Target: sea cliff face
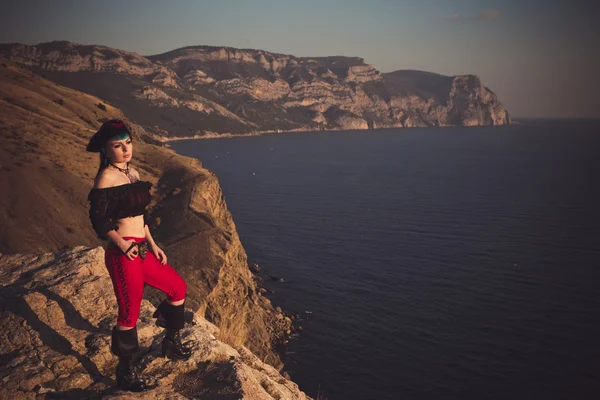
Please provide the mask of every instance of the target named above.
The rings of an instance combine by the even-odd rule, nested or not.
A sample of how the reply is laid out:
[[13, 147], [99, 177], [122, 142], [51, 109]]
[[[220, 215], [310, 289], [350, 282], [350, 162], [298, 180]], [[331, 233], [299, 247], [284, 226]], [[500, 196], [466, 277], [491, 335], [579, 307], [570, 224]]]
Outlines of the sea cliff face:
[[362, 129], [392, 127], [500, 125], [510, 123], [510, 117], [494, 93], [483, 86], [479, 78], [473, 75], [446, 76], [418, 71], [400, 71], [382, 74], [358, 57], [298, 57], [257, 50], [249, 50], [224, 47], [197, 46], [182, 48], [158, 55], [144, 57], [137, 54], [100, 46], [85, 46], [63, 41], [29, 46], [18, 44], [0, 45], [0, 56], [37, 70], [60, 84], [98, 96], [121, 109], [149, 132], [160, 134], [163, 138], [225, 134], [246, 134], [264, 131], [339, 129]]
[[[3, 223], [0, 232], [0, 252], [7, 254], [37, 254], [64, 251], [82, 245], [92, 248], [105, 244], [97, 239], [89, 221], [87, 195], [93, 184], [98, 165], [97, 154], [84, 152], [87, 142], [103, 121], [116, 117], [128, 120], [121, 111], [95, 97], [58, 85], [5, 60], [0, 64], [0, 219]], [[144, 129], [128, 121], [133, 131], [134, 149], [132, 166], [138, 170], [142, 179], [153, 183], [153, 200], [149, 207], [151, 232], [154, 238], [167, 255], [170, 263], [188, 282], [187, 308], [219, 327], [218, 339], [236, 348], [245, 347], [263, 361], [277, 368], [282, 365], [274, 346], [284, 343], [292, 327], [292, 318], [273, 306], [263, 294], [259, 275], [251, 272], [246, 254], [227, 206], [217, 178], [196, 159], [180, 156], [166, 147], [154, 145]], [[145, 298], [157, 305], [164, 295], [148, 287]], [[113, 293], [107, 293], [106, 301], [115, 301]]]

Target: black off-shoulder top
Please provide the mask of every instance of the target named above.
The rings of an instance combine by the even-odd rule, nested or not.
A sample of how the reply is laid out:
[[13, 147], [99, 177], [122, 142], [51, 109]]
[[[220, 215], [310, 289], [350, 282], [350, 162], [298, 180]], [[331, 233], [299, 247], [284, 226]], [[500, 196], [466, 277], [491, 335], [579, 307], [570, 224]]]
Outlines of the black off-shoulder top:
[[106, 234], [111, 230], [118, 230], [118, 226], [114, 221], [120, 219], [133, 216], [144, 215], [144, 225], [147, 225], [147, 214], [146, 207], [151, 202], [150, 188], [154, 185], [150, 182], [144, 181], [138, 181], [133, 183], [104, 188], [92, 188], [88, 196], [90, 204], [89, 214], [92, 226], [98, 237], [103, 240], [109, 239]]

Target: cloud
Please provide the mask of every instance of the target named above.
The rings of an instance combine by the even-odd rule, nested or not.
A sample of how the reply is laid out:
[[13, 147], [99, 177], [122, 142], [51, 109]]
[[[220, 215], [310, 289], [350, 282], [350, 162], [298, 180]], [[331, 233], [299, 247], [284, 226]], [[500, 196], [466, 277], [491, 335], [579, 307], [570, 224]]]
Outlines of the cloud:
[[484, 20], [494, 20], [500, 17], [500, 12], [496, 10], [490, 10], [480, 13], [477, 17], [477, 19]]
[[476, 15], [468, 16], [463, 16], [457, 12], [453, 13], [450, 19], [456, 21], [466, 21], [489, 20], [493, 20], [498, 19], [501, 15], [499, 11], [495, 10], [486, 10]]

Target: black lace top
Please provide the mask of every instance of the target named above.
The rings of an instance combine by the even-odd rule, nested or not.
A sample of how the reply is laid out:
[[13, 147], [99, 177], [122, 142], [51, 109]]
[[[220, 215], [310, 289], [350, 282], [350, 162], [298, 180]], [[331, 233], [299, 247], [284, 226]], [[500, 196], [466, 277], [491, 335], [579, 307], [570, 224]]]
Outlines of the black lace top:
[[144, 225], [147, 225], [147, 214], [146, 207], [151, 201], [150, 189], [152, 186], [152, 182], [142, 181], [138, 181], [133, 183], [100, 189], [96, 188], [92, 188], [88, 196], [90, 204], [89, 216], [94, 230], [100, 239], [104, 240], [108, 239], [106, 233], [113, 229], [118, 231], [118, 226], [114, 221], [122, 218], [140, 215], [144, 215]]

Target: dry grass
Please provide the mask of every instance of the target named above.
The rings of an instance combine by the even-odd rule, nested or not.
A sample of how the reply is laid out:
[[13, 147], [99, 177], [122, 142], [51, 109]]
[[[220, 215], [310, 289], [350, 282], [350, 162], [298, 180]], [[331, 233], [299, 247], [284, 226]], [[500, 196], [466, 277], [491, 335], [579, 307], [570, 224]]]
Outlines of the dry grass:
[[237, 349], [245, 344], [248, 336], [248, 331], [246, 319], [238, 316], [240, 314], [234, 305], [230, 304], [226, 309], [221, 310], [221, 315], [227, 316], [218, 322], [219, 331], [217, 335], [217, 339], [232, 346], [235, 349]]
[[257, 311], [260, 309], [248, 295], [242, 292], [235, 293], [245, 287], [252, 286], [251, 282], [244, 282], [239, 273], [227, 268], [221, 268], [218, 280], [219, 286], [213, 289], [205, 304], [199, 308], [198, 312], [216, 325], [219, 329], [216, 338], [238, 350], [240, 346], [245, 346], [263, 362], [271, 365], [277, 369], [281, 368], [282, 364], [277, 354], [273, 349], [272, 336], [264, 333], [271, 331], [274, 327], [266, 325], [272, 323], [267, 312]]

